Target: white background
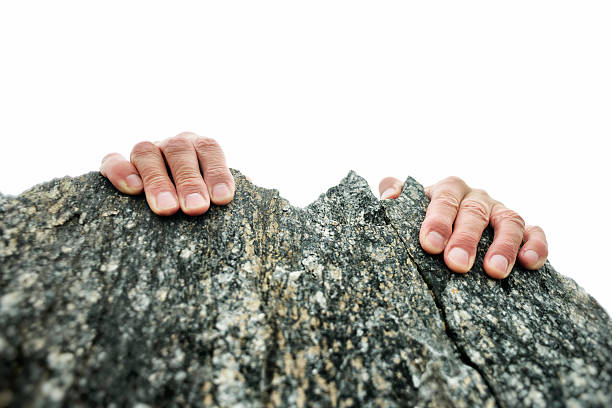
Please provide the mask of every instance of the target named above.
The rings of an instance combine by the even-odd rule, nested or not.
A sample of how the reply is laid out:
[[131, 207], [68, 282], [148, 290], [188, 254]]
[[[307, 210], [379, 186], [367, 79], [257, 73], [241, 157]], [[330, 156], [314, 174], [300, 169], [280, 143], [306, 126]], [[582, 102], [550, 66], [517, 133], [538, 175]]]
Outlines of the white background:
[[305, 206], [353, 169], [368, 180], [378, 197], [378, 180], [390, 174], [403, 180], [409, 174], [426, 186], [454, 174], [520, 213], [528, 224], [542, 225], [548, 236], [551, 263], [561, 273], [572, 277], [608, 309], [612, 311], [610, 252], [611, 210], [609, 138], [612, 134], [612, 17], [610, 1], [419, 2], [363, 1], [244, 2], [28, 1], [0, 2], [0, 191], [14, 195], [37, 183], [56, 177], [96, 170], [103, 155], [116, 150], [128, 157], [133, 145], [142, 140], [160, 140], [186, 130], [218, 139], [231, 166], [250, 176], [259, 186], [276, 188], [296, 205]]

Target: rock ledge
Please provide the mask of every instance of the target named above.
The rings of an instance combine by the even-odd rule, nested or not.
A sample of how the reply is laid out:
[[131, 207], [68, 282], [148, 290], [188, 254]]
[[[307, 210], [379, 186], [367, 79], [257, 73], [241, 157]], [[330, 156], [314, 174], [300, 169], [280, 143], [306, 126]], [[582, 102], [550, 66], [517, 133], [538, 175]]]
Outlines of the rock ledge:
[[501, 281], [488, 279], [480, 265], [494, 234], [489, 227], [482, 236], [474, 269], [464, 276], [447, 270], [441, 257], [429, 255], [420, 248], [418, 235], [428, 202], [421, 185], [409, 176], [399, 199], [378, 201], [362, 178], [353, 172], [305, 208], [296, 208], [272, 190], [256, 187], [232, 168], [237, 187], [235, 198], [227, 207], [214, 206], [201, 217], [158, 217], [150, 211], [143, 197], [129, 197], [118, 193], [106, 179], [94, 172], [75, 178], [58, 179], [35, 187], [17, 197], [0, 196], [0, 406], [106, 406], [110, 407], [183, 406], [402, 406], [513, 407], [612, 406], [612, 322], [603, 309], [572, 280], [557, 273], [548, 262], [539, 271], [527, 271], [517, 265], [509, 277]]

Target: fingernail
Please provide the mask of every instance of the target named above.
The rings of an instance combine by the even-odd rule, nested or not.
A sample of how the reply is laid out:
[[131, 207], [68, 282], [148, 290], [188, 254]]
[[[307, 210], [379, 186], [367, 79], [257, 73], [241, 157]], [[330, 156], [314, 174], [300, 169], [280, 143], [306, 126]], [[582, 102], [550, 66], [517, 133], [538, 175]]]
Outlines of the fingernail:
[[463, 268], [467, 268], [468, 266], [469, 261], [469, 257], [468, 253], [464, 249], [457, 247], [455, 247], [450, 251], [448, 256], [452, 262], [458, 266]]
[[127, 185], [131, 188], [137, 189], [142, 187], [143, 186], [141, 178], [137, 175], [136, 174], [132, 174], [126, 177], [126, 181]]
[[169, 192], [162, 192], [157, 195], [156, 199], [156, 203], [159, 210], [171, 209], [172, 208], [176, 207], [177, 203], [175, 198], [173, 194]]
[[440, 251], [443, 249], [444, 245], [444, 238], [438, 233], [434, 231], [430, 231], [426, 237], [426, 240], [429, 246], [433, 249]]
[[200, 194], [196, 193], [192, 193], [192, 194], [187, 195], [185, 199], [185, 203], [186, 209], [197, 209], [205, 206], [206, 204], [204, 197]]
[[499, 274], [505, 277], [507, 274], [508, 262], [506, 258], [504, 256], [496, 254], [492, 256], [490, 260], [490, 264], [493, 268], [497, 270]]
[[387, 189], [382, 193], [381, 198], [381, 200], [387, 199], [390, 197], [394, 196], [396, 191], [395, 190], [393, 187]]
[[216, 200], [222, 200], [226, 199], [231, 198], [231, 192], [229, 188], [226, 184], [221, 183], [216, 185], [215, 185], [213, 189], [213, 198]]
[[539, 256], [537, 252], [533, 250], [526, 250], [523, 255], [523, 256], [525, 260], [529, 265], [533, 265], [534, 264], [539, 260]]

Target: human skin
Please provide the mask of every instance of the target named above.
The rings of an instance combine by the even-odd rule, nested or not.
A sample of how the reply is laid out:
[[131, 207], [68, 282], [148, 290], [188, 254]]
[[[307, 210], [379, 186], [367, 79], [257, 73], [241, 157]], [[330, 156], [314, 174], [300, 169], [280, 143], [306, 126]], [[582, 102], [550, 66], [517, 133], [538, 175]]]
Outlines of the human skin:
[[[448, 268], [458, 273], [467, 273], [474, 264], [478, 243], [485, 228], [490, 224], [494, 230], [494, 239], [485, 256], [483, 265], [487, 274], [493, 278], [500, 279], [507, 277], [517, 260], [527, 269], [536, 270], [544, 264], [548, 255], [548, 247], [544, 231], [539, 226], [527, 225], [519, 214], [490, 197], [484, 190], [469, 187], [462, 179], [452, 176], [424, 189], [430, 201], [425, 218], [420, 230], [420, 243], [424, 250], [432, 255], [444, 252], [444, 260]], [[170, 216], [180, 210], [188, 215], [195, 216], [205, 213], [212, 203], [218, 205], [228, 204], [234, 197], [235, 185], [223, 152], [216, 140], [186, 132], [159, 142], [141, 142], [136, 144], [132, 150], [129, 161], [118, 153], [110, 153], [102, 159], [100, 171], [117, 189], [126, 194], [139, 195], [144, 191], [148, 203], [153, 212], [161, 216]], [[403, 185], [402, 181], [393, 177], [385, 177], [379, 184], [380, 199], [395, 199], [400, 195]], [[173, 180], [168, 176], [167, 165], [170, 170]]]

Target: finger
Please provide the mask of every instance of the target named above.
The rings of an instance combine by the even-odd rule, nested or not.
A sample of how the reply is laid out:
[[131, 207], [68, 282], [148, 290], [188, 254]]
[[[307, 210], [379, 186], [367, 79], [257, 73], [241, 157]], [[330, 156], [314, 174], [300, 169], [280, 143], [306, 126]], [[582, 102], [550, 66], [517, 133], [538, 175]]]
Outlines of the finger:
[[515, 212], [499, 203], [493, 206], [491, 214], [490, 223], [494, 230], [494, 239], [485, 256], [483, 265], [487, 274], [493, 278], [502, 279], [508, 276], [515, 262], [519, 248], [523, 239], [525, 224], [523, 219]]
[[203, 137], [197, 137], [194, 142], [195, 149], [204, 175], [204, 180], [209, 192], [211, 199], [214, 204], [221, 205], [229, 203], [234, 198], [235, 186], [234, 180], [227, 166], [224, 154], [220, 146], [214, 139]]
[[431, 187], [431, 201], [428, 206], [425, 219], [422, 223], [419, 236], [421, 245], [428, 253], [435, 254], [441, 253], [444, 249], [452, 233], [452, 225], [456, 218], [460, 203], [465, 195], [470, 191], [469, 187], [460, 179], [456, 177], [449, 177]]
[[138, 171], [142, 178], [147, 201], [150, 207], [156, 214], [165, 216], [174, 214], [178, 211], [179, 207], [175, 188], [168, 176], [166, 169], [166, 165], [161, 152], [157, 146], [150, 142], [141, 142], [133, 147], [130, 159]]
[[523, 240], [524, 244], [519, 252], [519, 261], [526, 269], [535, 270], [541, 268], [546, 261], [548, 254], [548, 245], [544, 231], [538, 226], [532, 226], [530, 225], [525, 227], [525, 230], [523, 236]]
[[134, 195], [142, 193], [143, 189], [143, 183], [136, 169], [133, 164], [126, 160], [123, 156], [118, 153], [110, 153], [103, 158], [101, 164], [100, 171], [103, 176], [107, 177], [112, 184], [120, 191], [124, 193]]
[[379, 186], [379, 192], [381, 200], [388, 199], [396, 199], [401, 193], [403, 187], [403, 183], [399, 179], [392, 177], [386, 177], [380, 181]]
[[472, 190], [462, 200], [455, 220], [452, 234], [445, 249], [444, 259], [448, 267], [455, 272], [464, 273], [468, 272], [472, 267], [476, 257], [477, 247], [483, 232], [489, 222], [493, 202], [486, 192], [479, 190]]
[[205, 213], [210, 208], [210, 200], [208, 192], [201, 173], [196, 153], [192, 142], [184, 133], [180, 135], [167, 139], [160, 144], [161, 150], [169, 166], [176, 188], [181, 209], [185, 214], [194, 216]]

